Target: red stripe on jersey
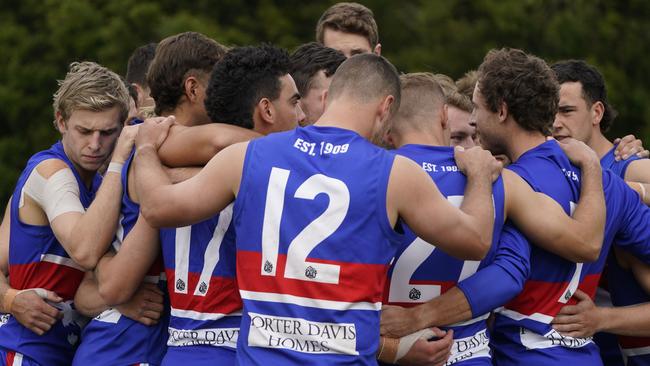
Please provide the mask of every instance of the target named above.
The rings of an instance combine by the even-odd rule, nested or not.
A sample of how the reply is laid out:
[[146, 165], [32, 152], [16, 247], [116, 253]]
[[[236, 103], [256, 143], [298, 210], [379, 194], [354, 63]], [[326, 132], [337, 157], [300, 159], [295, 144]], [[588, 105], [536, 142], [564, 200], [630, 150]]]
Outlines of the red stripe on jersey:
[[381, 302], [388, 269], [388, 265], [340, 262], [327, 260], [307, 258], [307, 261], [318, 263], [335, 264], [340, 266], [339, 283], [333, 284], [286, 278], [283, 275], [286, 263], [286, 254], [279, 254], [277, 260], [276, 276], [261, 276], [262, 260], [261, 252], [245, 251], [237, 251], [237, 276], [241, 290], [248, 291], [285, 294], [315, 299], [355, 303], [360, 302], [367, 302], [374, 303]]
[[[558, 314], [561, 308], [566, 305], [574, 305], [577, 301], [573, 298], [569, 299], [567, 303], [562, 303], [558, 301], [567, 289], [569, 282], [546, 282], [529, 280], [525, 283], [523, 291], [518, 296], [504, 307], [525, 315], [530, 315], [534, 313], [539, 313], [554, 317]], [[586, 275], [578, 287], [578, 288], [593, 298], [601, 274]]]
[[6, 365], [9, 366], [13, 365], [14, 360], [15, 356], [15, 352], [13, 351], [7, 351], [6, 356]]
[[[389, 302], [390, 278], [386, 282], [384, 289], [384, 293], [382, 298], [384, 304], [400, 306], [405, 307], [414, 307], [420, 304], [425, 303], [429, 300], [423, 298], [422, 301], [404, 302]], [[440, 292], [441, 295], [457, 285], [458, 281], [433, 281], [415, 280], [411, 280], [408, 284], [419, 285], [436, 285], [441, 287]]]
[[49, 262], [35, 262], [26, 264], [9, 264], [10, 282], [10, 286], [17, 290], [33, 288], [43, 288], [54, 292], [65, 300], [72, 300], [84, 276], [84, 272], [74, 268], [67, 266]]
[[242, 301], [238, 290], [237, 281], [233, 278], [215, 277], [211, 277], [209, 287], [205, 296], [200, 296], [194, 295], [195, 290], [200, 278], [200, 273], [188, 273], [187, 293], [177, 293], [175, 287], [175, 273], [173, 269], [166, 269], [168, 289], [170, 296], [170, 303], [173, 308], [183, 310], [190, 310], [205, 313], [216, 313], [229, 314], [242, 309]]

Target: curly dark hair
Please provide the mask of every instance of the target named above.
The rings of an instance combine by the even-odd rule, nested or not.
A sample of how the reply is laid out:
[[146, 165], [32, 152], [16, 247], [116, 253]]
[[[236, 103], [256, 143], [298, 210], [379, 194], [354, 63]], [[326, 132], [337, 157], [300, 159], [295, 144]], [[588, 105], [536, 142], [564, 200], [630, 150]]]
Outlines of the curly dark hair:
[[231, 50], [214, 67], [206, 92], [205, 105], [208, 115], [212, 121], [234, 124], [246, 128], [253, 128], [253, 111], [257, 103], [263, 98], [274, 100], [279, 97], [281, 90], [281, 77], [289, 74], [291, 63], [286, 50], [267, 44], [252, 46], [238, 47]]
[[523, 50], [503, 48], [498, 50], [494, 49], [488, 52], [478, 70], [479, 74], [478, 85], [489, 109], [495, 113], [503, 101], [507, 105], [508, 111], [519, 125], [526, 130], [540, 132], [549, 136], [558, 107], [559, 99], [559, 85], [553, 72], [543, 60], [535, 56], [527, 54]]
[[311, 42], [300, 46], [290, 55], [291, 63], [291, 67], [290, 72], [296, 84], [299, 93], [304, 96], [311, 87], [312, 79], [321, 69], [325, 72], [326, 77], [332, 76], [340, 65], [347, 58], [340, 51], [324, 46], [316, 42]]
[[147, 81], [150, 88], [150, 94], [155, 101], [155, 113], [159, 116], [176, 108], [179, 100], [184, 92], [184, 82], [186, 78], [194, 73], [194, 76], [208, 75], [214, 66], [225, 54], [227, 49], [215, 41], [198, 32], [184, 32], [164, 39], [159, 43], [147, 73]]
[[567, 82], [580, 82], [582, 86], [582, 95], [589, 106], [596, 102], [600, 101], [604, 107], [604, 112], [599, 125], [601, 132], [607, 132], [618, 113], [608, 102], [605, 83], [602, 75], [595, 67], [588, 64], [583, 60], [569, 60], [558, 62], [551, 66], [560, 84]]

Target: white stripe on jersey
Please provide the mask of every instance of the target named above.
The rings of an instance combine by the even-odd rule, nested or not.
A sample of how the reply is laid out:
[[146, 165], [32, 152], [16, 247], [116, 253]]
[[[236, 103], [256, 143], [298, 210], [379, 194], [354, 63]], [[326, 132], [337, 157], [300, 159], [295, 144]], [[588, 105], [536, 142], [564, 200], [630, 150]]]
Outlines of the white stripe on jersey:
[[11, 366], [22, 366], [23, 356], [21, 353], [15, 352], [13, 362]]
[[117, 310], [113, 308], [109, 308], [94, 318], [94, 320], [101, 321], [101, 322], [110, 323], [116, 324], [122, 316], [120, 312]]
[[650, 354], [650, 345], [645, 347], [631, 348], [627, 349], [621, 347], [621, 351], [625, 356], [630, 357], [644, 355]]
[[218, 320], [222, 318], [228, 316], [240, 316], [242, 315], [241, 311], [234, 312], [229, 314], [217, 313], [206, 313], [190, 310], [186, 310], [178, 309], [171, 307], [171, 316], [186, 318], [197, 320], [205, 321], [210, 320]]
[[360, 310], [379, 311], [383, 303], [379, 302], [374, 303], [366, 302], [348, 302], [328, 300], [308, 298], [285, 294], [259, 292], [240, 290], [240, 294], [242, 299], [258, 301], [282, 303], [329, 310]]
[[175, 237], [175, 274], [177, 283], [181, 283], [185, 285], [175, 287], [175, 292], [180, 293], [187, 294], [187, 289], [189, 266], [189, 257], [191, 234], [191, 226], [176, 228]]
[[85, 270], [70, 258], [60, 256], [53, 254], [42, 254], [40, 260], [43, 262], [48, 262], [66, 266], [85, 272]]
[[509, 318], [519, 321], [524, 319], [528, 319], [532, 320], [546, 324], [551, 324], [554, 317], [540, 313], [534, 313], [530, 315], [525, 315], [520, 313], [513, 310], [502, 308], [500, 308], [495, 311]]

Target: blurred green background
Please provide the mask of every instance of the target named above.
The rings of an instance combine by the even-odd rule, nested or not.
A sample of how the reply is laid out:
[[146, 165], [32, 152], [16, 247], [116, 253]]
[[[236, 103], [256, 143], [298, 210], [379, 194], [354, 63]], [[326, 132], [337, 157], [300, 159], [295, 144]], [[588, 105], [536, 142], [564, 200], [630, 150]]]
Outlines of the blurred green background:
[[[195, 0], [191, 1], [101, 0], [0, 0], [0, 189], [0, 204], [4, 206], [25, 163], [30, 155], [52, 144], [58, 137], [52, 126], [51, 102], [57, 79], [63, 78], [70, 62], [80, 60], [96, 61], [123, 75], [129, 55], [137, 47], [179, 32], [191, 30], [201, 32], [226, 45], [240, 45], [270, 42], [292, 50], [302, 43], [313, 40], [315, 25], [322, 12], [335, 1], [287, 1]], [[458, 78], [468, 70], [476, 68], [489, 48], [506, 46], [521, 48], [552, 62], [569, 58], [580, 58], [596, 65], [605, 74], [611, 101], [620, 113], [609, 134], [612, 138], [632, 133], [647, 140], [650, 135], [650, 62], [650, 0], [617, 1], [571, 0], [441, 0], [402, 1], [375, 0], [361, 2], [373, 10], [378, 23], [383, 52], [402, 72], [432, 71]]]

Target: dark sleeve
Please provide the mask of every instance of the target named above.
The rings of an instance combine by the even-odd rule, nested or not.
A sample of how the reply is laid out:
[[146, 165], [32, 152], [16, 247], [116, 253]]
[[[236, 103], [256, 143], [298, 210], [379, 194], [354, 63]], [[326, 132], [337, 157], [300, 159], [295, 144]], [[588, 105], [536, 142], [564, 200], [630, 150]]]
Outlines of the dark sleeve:
[[606, 230], [616, 230], [613, 244], [630, 252], [645, 263], [650, 264], [650, 208], [641, 202], [640, 198], [637, 192], [630, 188], [622, 179], [612, 174], [609, 184], [605, 189], [607, 208], [607, 216]]
[[478, 271], [473, 275], [458, 283], [458, 287], [465, 295], [470, 305], [473, 317], [477, 317], [502, 306], [521, 292], [530, 272], [530, 246], [527, 239], [508, 221], [503, 227], [498, 248], [493, 262]]

